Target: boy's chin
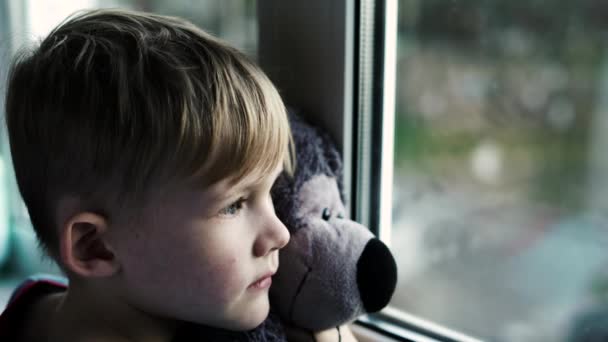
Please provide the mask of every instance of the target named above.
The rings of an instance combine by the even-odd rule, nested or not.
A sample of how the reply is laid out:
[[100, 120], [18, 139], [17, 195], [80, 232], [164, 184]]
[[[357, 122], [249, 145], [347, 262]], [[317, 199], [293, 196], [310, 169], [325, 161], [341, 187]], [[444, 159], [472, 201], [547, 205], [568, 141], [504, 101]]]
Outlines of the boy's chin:
[[269, 313], [269, 304], [264, 305], [260, 305], [254, 308], [242, 309], [237, 312], [238, 316], [231, 315], [222, 317], [220, 321], [214, 321], [198, 322], [195, 320], [190, 321], [194, 324], [201, 324], [226, 330], [233, 331], [244, 331], [253, 330], [265, 321]]
[[268, 316], [270, 308], [268, 299], [260, 301], [246, 307], [233, 308], [231, 311], [216, 315], [212, 320], [199, 320], [191, 318], [184, 320], [196, 325], [198, 324], [230, 331], [244, 331], [253, 330], [265, 321]]
[[260, 306], [252, 310], [247, 314], [243, 315], [242, 319], [235, 321], [236, 325], [232, 330], [245, 331], [254, 329], [264, 322], [264, 320], [268, 317], [269, 311], [269, 306], [268, 304]]

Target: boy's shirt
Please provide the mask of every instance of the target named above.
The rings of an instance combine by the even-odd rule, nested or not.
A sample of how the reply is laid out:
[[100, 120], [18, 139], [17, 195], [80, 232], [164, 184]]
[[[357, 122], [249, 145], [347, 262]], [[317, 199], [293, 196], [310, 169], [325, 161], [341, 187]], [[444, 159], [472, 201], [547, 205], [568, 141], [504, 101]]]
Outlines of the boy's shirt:
[[18, 336], [22, 333], [22, 324], [24, 323], [26, 314], [30, 311], [32, 304], [48, 294], [65, 291], [67, 288], [67, 279], [49, 275], [36, 275], [28, 278], [17, 287], [11, 296], [6, 307], [0, 316], [0, 341], [17, 341]]
[[[17, 287], [12, 294], [6, 307], [0, 316], [0, 342], [9, 341], [17, 341], [23, 330], [23, 325], [25, 318], [33, 303], [52, 293], [65, 291], [69, 285], [67, 279], [60, 277], [48, 275], [36, 275], [28, 278]], [[189, 324], [172, 340], [176, 342], [199, 340], [227, 341], [268, 342], [286, 342], [285, 334], [278, 317], [271, 311], [269, 318], [256, 329], [246, 332], [233, 332]]]

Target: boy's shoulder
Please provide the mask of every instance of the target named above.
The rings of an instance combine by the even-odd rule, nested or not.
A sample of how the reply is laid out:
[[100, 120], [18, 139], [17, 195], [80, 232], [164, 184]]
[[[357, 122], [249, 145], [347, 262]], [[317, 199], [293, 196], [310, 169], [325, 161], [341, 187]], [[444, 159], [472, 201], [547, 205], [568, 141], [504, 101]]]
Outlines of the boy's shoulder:
[[27, 313], [33, 304], [43, 297], [52, 293], [61, 292], [66, 291], [68, 284], [67, 279], [61, 277], [50, 275], [35, 275], [28, 278], [19, 284], [13, 292], [6, 307], [0, 316], [0, 341], [14, 341], [22, 330], [22, 326], [25, 322]]

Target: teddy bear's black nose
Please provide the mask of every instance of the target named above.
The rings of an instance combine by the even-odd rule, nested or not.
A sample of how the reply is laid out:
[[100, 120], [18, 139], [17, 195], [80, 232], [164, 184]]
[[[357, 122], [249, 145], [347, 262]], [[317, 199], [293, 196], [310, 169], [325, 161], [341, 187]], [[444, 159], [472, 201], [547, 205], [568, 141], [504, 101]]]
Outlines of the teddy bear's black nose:
[[388, 304], [392, 296], [396, 286], [397, 276], [397, 269], [395, 260], [392, 255], [387, 246], [378, 239], [372, 238], [366, 245], [360, 258], [357, 263], [357, 280], [360, 294], [366, 312], [375, 312], [380, 310]]

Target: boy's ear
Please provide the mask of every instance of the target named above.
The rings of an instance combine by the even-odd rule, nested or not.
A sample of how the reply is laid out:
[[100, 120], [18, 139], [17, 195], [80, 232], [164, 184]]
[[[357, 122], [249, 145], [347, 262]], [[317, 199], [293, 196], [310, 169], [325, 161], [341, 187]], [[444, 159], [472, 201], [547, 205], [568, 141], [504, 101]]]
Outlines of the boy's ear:
[[73, 216], [65, 222], [61, 230], [59, 243], [60, 251], [60, 257], [63, 264], [69, 271], [84, 277], [104, 277], [113, 275], [118, 271], [119, 267], [118, 261], [112, 249], [107, 240], [108, 224], [106, 218], [98, 214], [87, 212], [82, 212]]

